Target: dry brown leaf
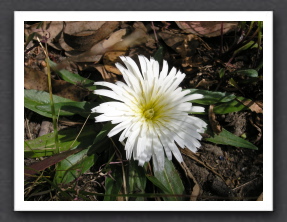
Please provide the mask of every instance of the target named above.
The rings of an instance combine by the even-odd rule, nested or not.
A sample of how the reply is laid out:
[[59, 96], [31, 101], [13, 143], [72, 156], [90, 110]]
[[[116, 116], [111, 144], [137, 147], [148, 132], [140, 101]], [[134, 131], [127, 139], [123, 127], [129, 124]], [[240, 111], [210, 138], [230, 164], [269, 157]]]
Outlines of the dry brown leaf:
[[182, 34], [177, 34], [170, 31], [163, 31], [158, 33], [158, 35], [163, 39], [166, 44], [174, 50], [181, 55], [182, 58], [189, 57], [191, 57], [195, 55], [199, 46], [201, 42], [200, 38], [192, 34], [188, 35]]
[[125, 55], [126, 52], [124, 51], [115, 51], [113, 52], [106, 52], [103, 58], [103, 61], [105, 69], [109, 72], [111, 72], [119, 75], [123, 74], [116, 68], [115, 63], [116, 63], [121, 61], [119, 57]]
[[[114, 21], [110, 21], [106, 22], [90, 22], [68, 23], [63, 23], [65, 24], [63, 34], [64, 39], [67, 44], [74, 49], [80, 51], [84, 51], [88, 50], [94, 45], [107, 37], [115, 30], [119, 27], [120, 22]], [[92, 24], [96, 24], [96, 27], [92, 27]], [[88, 24], [87, 25], [83, 27], [84, 24]]]
[[199, 88], [200, 86], [200, 88], [209, 89], [209, 87], [211, 87], [213, 85], [218, 83], [218, 81], [216, 80], [210, 80], [202, 79], [196, 86], [195, 88]]
[[[52, 79], [52, 91], [54, 95], [56, 95], [76, 101], [83, 101], [84, 97], [86, 97], [89, 93], [90, 92], [85, 89], [81, 88], [80, 87], [67, 82], [63, 80], [56, 80]], [[24, 87], [27, 89], [33, 89], [41, 91], [45, 91], [47, 92], [49, 91], [47, 81], [48, 83], [48, 78], [46, 74], [44, 72], [27, 67], [25, 67], [24, 72]]]
[[[126, 34], [126, 29], [121, 29], [111, 34], [111, 36], [107, 39], [103, 40], [96, 44], [89, 50], [85, 52], [81, 52], [77, 51], [66, 52], [65, 54], [70, 57], [69, 59], [76, 62], [92, 62], [96, 63], [100, 61], [104, 53], [110, 50], [114, 49], [110, 48], [119, 42], [123, 41], [123, 36], [127, 35]], [[126, 50], [126, 49], [127, 48], [123, 49]]]
[[95, 67], [101, 74], [104, 80], [108, 82], [115, 83], [117, 80], [117, 78], [115, 74], [111, 73], [106, 71], [105, 67], [102, 65], [99, 64], [95, 65]]
[[212, 129], [214, 133], [218, 135], [220, 132], [221, 134], [222, 128], [222, 127], [216, 119], [216, 116], [214, 112], [213, 111], [214, 105], [210, 105], [209, 107], [209, 111], [208, 115], [210, 124]]
[[262, 106], [261, 108], [256, 102], [255, 102], [249, 99], [240, 100], [239, 98], [236, 98], [237, 100], [247, 107], [252, 111], [258, 113], [263, 113], [263, 109], [262, 108], [263, 106], [262, 103], [260, 103]]
[[42, 36], [45, 36], [47, 39], [47, 43], [51, 46], [59, 50], [62, 50], [62, 48], [59, 43], [59, 39], [61, 38], [61, 34], [63, 29], [63, 21], [44, 21], [42, 27], [38, 29], [37, 30], [37, 25], [38, 27], [39, 23], [36, 23], [31, 26], [27, 27], [24, 31], [26, 36], [27, 36], [35, 32], [35, 35], [34, 40], [38, 39], [36, 38], [42, 39]]
[[[188, 33], [191, 33], [199, 36], [208, 37], [213, 37], [220, 36], [221, 34], [221, 26], [222, 22], [220, 21], [175, 21], [179, 28]], [[223, 34], [236, 29], [238, 25], [238, 22], [230, 22], [226, 21], [224, 22], [223, 23]]]

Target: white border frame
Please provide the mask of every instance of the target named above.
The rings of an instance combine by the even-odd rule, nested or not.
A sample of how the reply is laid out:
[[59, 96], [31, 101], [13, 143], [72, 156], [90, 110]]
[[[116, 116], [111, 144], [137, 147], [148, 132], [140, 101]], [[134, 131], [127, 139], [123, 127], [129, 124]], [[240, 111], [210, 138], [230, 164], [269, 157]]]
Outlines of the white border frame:
[[[69, 11], [65, 12], [61, 11], [45, 12], [18, 11], [14, 13], [14, 20], [15, 24], [14, 29], [14, 91], [14, 142], [14, 210], [17, 211], [273, 211], [273, 11], [219, 11], [215, 12], [199, 11], [98, 11], [94, 12], [90, 11]], [[263, 201], [198, 201], [192, 202], [180, 201], [175, 203], [166, 201], [161, 204], [155, 201], [132, 202], [118, 201], [111, 202], [107, 201], [92, 202], [88, 201], [60, 201], [56, 202], [40, 201], [24, 201], [24, 182], [23, 177], [24, 167], [23, 163], [24, 153], [22, 149], [23, 141], [19, 139], [23, 136], [24, 123], [23, 119], [24, 113], [24, 95], [23, 91], [24, 85], [24, 64], [23, 39], [24, 21], [263, 21], [264, 35], [263, 49], [264, 79], [263, 83], [264, 91], [263, 97], [264, 105], [264, 121], [263, 132], [268, 136], [263, 137], [263, 176]]]

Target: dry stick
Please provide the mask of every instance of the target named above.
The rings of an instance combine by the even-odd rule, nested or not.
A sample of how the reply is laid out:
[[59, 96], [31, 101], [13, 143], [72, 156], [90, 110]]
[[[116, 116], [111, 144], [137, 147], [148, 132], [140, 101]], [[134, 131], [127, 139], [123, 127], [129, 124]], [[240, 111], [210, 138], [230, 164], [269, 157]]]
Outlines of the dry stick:
[[199, 185], [197, 181], [193, 175], [190, 171], [188, 167], [186, 166], [185, 162], [180, 163], [181, 166], [185, 172], [188, 177], [192, 179], [195, 184], [193, 188], [192, 195], [191, 193], [190, 200], [192, 201], [196, 201], [198, 196], [199, 196], [200, 190], [201, 190]]
[[223, 22], [221, 22], [221, 38], [220, 51], [220, 57], [222, 55], [223, 51]]
[[191, 158], [205, 167], [211, 171], [218, 176], [225, 182], [224, 178], [223, 177], [223, 176], [218, 173], [208, 164], [208, 165], [205, 163], [196, 158], [195, 157], [194, 153], [188, 149], [180, 149], [181, 153], [182, 153], [187, 156]]
[[154, 34], [157, 45], [158, 43], [158, 39], [155, 28], [153, 21], [151, 21], [152, 27]]
[[30, 138], [28, 139], [32, 139], [32, 136], [29, 125], [29, 120], [26, 115], [26, 112], [25, 115], [26, 119], [25, 117], [25, 123], [28, 131], [28, 135], [26, 135]]

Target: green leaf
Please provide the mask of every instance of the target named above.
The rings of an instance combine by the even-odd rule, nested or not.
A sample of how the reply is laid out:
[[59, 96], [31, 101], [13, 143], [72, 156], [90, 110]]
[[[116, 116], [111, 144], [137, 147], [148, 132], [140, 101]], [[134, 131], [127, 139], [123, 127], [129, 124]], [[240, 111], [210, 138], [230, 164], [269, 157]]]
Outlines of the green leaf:
[[74, 180], [84, 173], [94, 165], [94, 161], [99, 157], [94, 155], [88, 156], [87, 155], [87, 149], [84, 150], [78, 153], [72, 155], [63, 160], [58, 164], [57, 164], [55, 177], [54, 178], [54, 182], [58, 184], [60, 183], [65, 184], [66, 184]]
[[234, 51], [233, 55], [235, 56], [237, 54], [242, 51], [246, 50], [250, 48], [257, 48], [258, 46], [258, 44], [253, 41], [250, 41], [238, 49]]
[[[166, 158], [165, 157], [164, 170], [162, 171], [154, 171], [154, 175], [168, 190], [165, 189], [163, 190], [162, 191], [167, 194], [182, 195], [184, 192], [184, 187], [181, 179], [179, 175], [172, 162]], [[180, 196], [174, 196], [172, 197], [165, 197], [162, 199], [167, 200], [174, 201], [178, 200], [182, 200], [184, 199]]]
[[165, 193], [167, 194], [171, 194], [173, 192], [169, 190], [168, 187], [167, 187], [159, 181], [156, 177], [148, 175], [146, 175], [147, 179], [151, 181], [151, 182]]
[[[123, 181], [122, 178], [122, 174], [121, 167], [119, 167], [115, 165], [110, 165], [112, 172], [111, 174], [113, 178], [112, 178], [109, 176], [106, 177], [105, 182], [105, 186], [106, 190], [105, 194], [104, 201], [115, 201], [116, 199], [116, 195], [118, 195], [121, 189]], [[113, 195], [114, 196], [109, 196], [109, 195]]]
[[205, 97], [203, 99], [193, 100], [192, 103], [196, 103], [204, 105], [209, 105], [219, 103], [223, 103], [228, 102], [235, 99], [236, 97], [235, 95], [227, 93], [219, 92], [215, 92], [206, 90], [194, 89], [187, 89], [190, 90], [190, 94], [201, 94]]
[[163, 60], [164, 52], [164, 47], [160, 45], [157, 51], [154, 53], [153, 58], [161, 64]]
[[246, 148], [256, 150], [258, 150], [258, 148], [254, 145], [248, 141], [235, 135], [224, 129], [223, 129], [221, 133], [218, 135], [215, 134], [214, 136], [209, 138], [205, 138], [206, 141], [212, 142], [216, 144], [227, 145], [238, 147]]
[[257, 70], [253, 69], [246, 69], [244, 70], [240, 70], [236, 71], [237, 74], [246, 75], [244, 76], [253, 77], [258, 77], [258, 73]]
[[[80, 146], [84, 146], [88, 147], [90, 145], [85, 142], [92, 144], [94, 138], [97, 134], [98, 130], [95, 125], [88, 126], [88, 125], [84, 127], [81, 133], [78, 137], [76, 141], [75, 140], [80, 130], [79, 128], [63, 129], [58, 132], [60, 151], [62, 152], [72, 148], [75, 148]], [[54, 154], [55, 144], [54, 133], [50, 133], [45, 135], [44, 135], [33, 140], [25, 141], [24, 144], [24, 154], [25, 158], [33, 158], [47, 156], [51, 156]]]
[[96, 136], [93, 142], [93, 144], [90, 148], [88, 152], [90, 154], [97, 153], [101, 153], [108, 145], [109, 147], [109, 141], [107, 135], [114, 126], [114, 125], [109, 122], [103, 126], [101, 130]]
[[[129, 193], [133, 194], [134, 193], [139, 193], [143, 194], [145, 193], [146, 183], [146, 179], [144, 167], [138, 166], [137, 162], [133, 161], [135, 160], [131, 160], [129, 161], [128, 170], [128, 174], [127, 178], [128, 184], [128, 189]], [[142, 197], [137, 197], [136, 200], [138, 201], [142, 201], [145, 199]]]
[[219, 77], [222, 78], [225, 74], [225, 69], [223, 68], [222, 67], [219, 71]]
[[[247, 110], [248, 108], [240, 102], [236, 100], [233, 100], [228, 102], [216, 105], [213, 110], [215, 114], [225, 114], [233, 112], [239, 112], [237, 111]], [[244, 97], [236, 97], [241, 101], [245, 99]]]
[[[54, 95], [53, 96], [55, 111], [55, 113], [60, 116], [71, 116], [77, 114], [82, 115], [80, 116], [86, 117], [91, 114], [91, 109], [99, 105], [99, 103], [93, 102], [78, 102], [58, 96]], [[49, 93], [43, 91], [31, 90], [24, 90], [24, 103], [25, 107], [43, 116], [47, 117], [52, 118], [51, 110]], [[92, 114], [89, 118], [93, 118], [98, 114]]]
[[[46, 105], [50, 106], [50, 98], [49, 93], [43, 91], [33, 90], [24, 90], [24, 106], [29, 109], [43, 116], [47, 117], [52, 118], [52, 116], [51, 111], [47, 112], [45, 111], [41, 111], [41, 110], [37, 108], [37, 106]], [[69, 102], [74, 102], [73, 100], [67, 99], [59, 96], [53, 95], [53, 99], [54, 103]]]
[[94, 83], [94, 81], [88, 79], [64, 69], [58, 69], [58, 65], [52, 61], [50, 59], [49, 62], [51, 69], [55, 72], [64, 80], [75, 85], [78, 84], [82, 85], [81, 86], [90, 90], [95, 90], [97, 87], [93, 85]]
[[[59, 116], [71, 116], [77, 114], [78, 114], [84, 117], [88, 117], [90, 115], [89, 119], [90, 118], [92, 119], [99, 114], [95, 114], [91, 113], [91, 109], [99, 105], [99, 103], [93, 102], [87, 102], [85, 101], [81, 102], [77, 102], [73, 101], [75, 102], [69, 102], [55, 103], [54, 105], [56, 114], [59, 114]], [[50, 113], [50, 105], [48, 104], [44, 105], [39, 105], [35, 107], [40, 111], [48, 113]]]

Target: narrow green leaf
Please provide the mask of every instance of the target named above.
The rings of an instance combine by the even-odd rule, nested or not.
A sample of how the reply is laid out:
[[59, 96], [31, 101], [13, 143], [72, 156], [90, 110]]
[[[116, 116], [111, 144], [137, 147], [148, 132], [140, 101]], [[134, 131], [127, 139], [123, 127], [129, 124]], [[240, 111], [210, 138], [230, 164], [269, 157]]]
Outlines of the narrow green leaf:
[[258, 46], [258, 44], [253, 41], [250, 41], [238, 49], [234, 51], [233, 55], [235, 55], [242, 51], [246, 50], [250, 48], [257, 48]]
[[257, 70], [253, 69], [246, 69], [244, 70], [240, 70], [236, 71], [237, 74], [246, 75], [244, 76], [253, 77], [258, 77], [258, 73]]
[[70, 156], [63, 160], [58, 164], [56, 169], [56, 173], [54, 177], [54, 182], [58, 184], [60, 183], [65, 184], [66, 184], [74, 180], [87, 171], [92, 166], [93, 166], [94, 162], [98, 157], [94, 155], [88, 156], [87, 155], [87, 149], [84, 150], [76, 154]]
[[95, 90], [97, 87], [93, 85], [94, 83], [94, 81], [88, 79], [64, 69], [58, 69], [58, 65], [52, 61], [50, 59], [49, 62], [51, 69], [55, 72], [64, 80], [70, 83], [75, 84], [80, 84], [81, 86], [90, 90]]
[[[127, 182], [128, 180], [128, 189], [129, 193], [133, 194], [134, 193], [139, 193], [143, 194], [145, 193], [146, 183], [146, 179], [144, 167], [140, 167], [134, 160], [130, 160], [129, 162], [128, 169]], [[139, 197], [135, 199], [139, 201], [143, 201], [144, 199], [143, 197]]]
[[223, 129], [221, 133], [218, 135], [215, 134], [214, 136], [209, 138], [205, 138], [206, 141], [212, 142], [216, 144], [226, 145], [245, 148], [256, 150], [258, 150], [258, 148], [254, 145], [248, 141], [235, 135], [224, 129]]
[[[168, 188], [169, 192], [167, 193], [177, 195], [182, 195], [184, 192], [184, 187], [181, 179], [179, 175], [172, 162], [166, 158], [165, 159], [164, 171], [154, 171], [154, 175], [164, 186]], [[177, 196], [173, 197], [165, 197], [162, 199], [168, 200], [172, 200], [174, 201], [179, 200], [183, 200], [184, 199], [180, 196]], [[167, 192], [163, 190], [164, 194], [165, 193]]]
[[106, 177], [105, 182], [105, 186], [106, 190], [105, 194], [104, 201], [114, 201], [116, 200], [116, 196], [108, 196], [112, 194], [114, 195], [118, 195], [121, 189], [123, 181], [122, 178], [122, 173], [121, 168], [115, 165], [110, 165], [112, 172], [111, 174], [113, 178], [112, 178], [109, 176]]
[[[84, 145], [84, 141], [91, 141], [92, 144], [93, 139], [97, 134], [98, 130], [95, 125], [86, 125], [79, 136], [76, 141], [74, 141], [78, 134], [80, 130], [79, 128], [75, 128], [67, 129], [60, 130], [58, 135], [60, 144], [60, 151], [62, 152], [67, 150], [73, 148]], [[54, 137], [54, 133], [51, 133], [44, 135], [33, 140], [25, 141], [24, 146], [24, 154], [25, 158], [33, 158], [46, 156], [50, 156], [54, 154], [55, 142]]]
[[228, 102], [235, 99], [236, 97], [235, 95], [227, 93], [219, 92], [215, 92], [206, 90], [194, 89], [189, 89], [191, 94], [201, 94], [205, 97], [203, 99], [195, 100], [192, 101], [192, 103], [196, 103], [204, 105], [209, 105], [219, 103], [223, 103]]
[[[91, 113], [91, 109], [99, 105], [99, 103], [93, 102], [88, 102], [84, 101], [82, 102], [77, 102], [73, 101], [75, 102], [66, 102], [56, 103], [54, 104], [55, 108], [55, 112], [61, 116], [69, 116], [73, 115], [78, 114], [84, 117], [90, 116], [89, 118], [93, 119], [98, 114], [94, 114], [90, 115]], [[35, 107], [37, 109], [42, 112], [51, 113], [50, 108], [48, 104], [46, 105], [39, 105]]]
[[156, 52], [154, 53], [153, 58], [161, 64], [163, 60], [164, 52], [164, 47], [160, 45]]
[[219, 77], [222, 78], [225, 74], [225, 69], [223, 68], [222, 67], [219, 71]]
[[[248, 108], [240, 102], [236, 100], [233, 100], [228, 102], [219, 104], [214, 107], [213, 111], [217, 114], [225, 114], [233, 112], [239, 112], [237, 111], [247, 110]], [[241, 101], [245, 99], [244, 97], [236, 97], [239, 98]]]
[[109, 141], [107, 135], [114, 126], [114, 125], [109, 122], [105, 124], [100, 131], [96, 136], [93, 142], [93, 144], [90, 148], [88, 152], [90, 154], [97, 153], [101, 153], [105, 148], [109, 146]]

